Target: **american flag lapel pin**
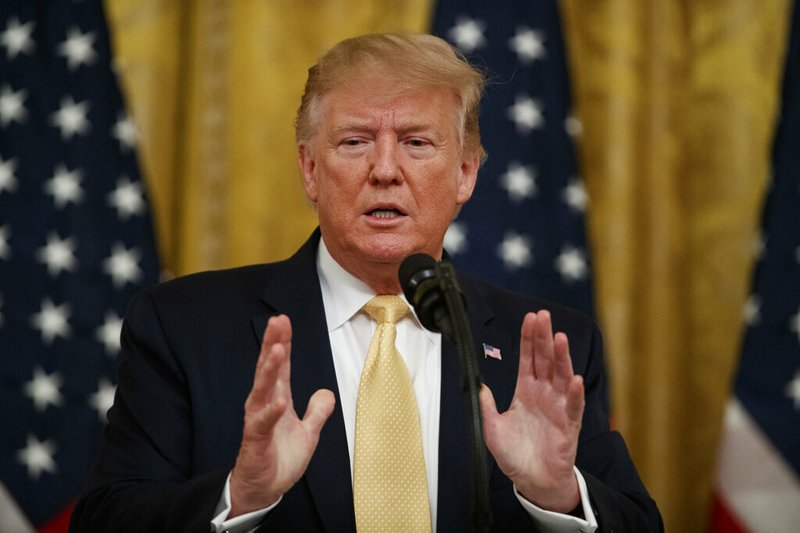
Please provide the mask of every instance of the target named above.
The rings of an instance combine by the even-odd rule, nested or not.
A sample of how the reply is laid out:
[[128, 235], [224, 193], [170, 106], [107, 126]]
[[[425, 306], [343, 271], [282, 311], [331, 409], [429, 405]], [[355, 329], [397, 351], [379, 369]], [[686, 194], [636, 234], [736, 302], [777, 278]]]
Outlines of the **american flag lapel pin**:
[[489, 344], [483, 343], [482, 345], [485, 358], [489, 358], [490, 357], [498, 360], [502, 360], [502, 357], [500, 349]]

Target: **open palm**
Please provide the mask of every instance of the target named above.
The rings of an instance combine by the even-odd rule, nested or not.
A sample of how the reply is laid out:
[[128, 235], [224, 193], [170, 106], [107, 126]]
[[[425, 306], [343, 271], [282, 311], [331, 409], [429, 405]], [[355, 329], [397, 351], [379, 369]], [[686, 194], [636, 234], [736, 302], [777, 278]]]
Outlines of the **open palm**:
[[526, 314], [521, 330], [519, 371], [514, 396], [508, 409], [502, 414], [498, 413], [492, 393], [485, 385], [481, 392], [481, 405], [486, 445], [501, 469], [514, 483], [517, 489], [525, 498], [543, 508], [558, 512], [570, 512], [580, 501], [577, 481], [573, 470], [584, 405], [583, 379], [573, 373], [567, 338], [562, 332], [553, 335], [549, 311]]

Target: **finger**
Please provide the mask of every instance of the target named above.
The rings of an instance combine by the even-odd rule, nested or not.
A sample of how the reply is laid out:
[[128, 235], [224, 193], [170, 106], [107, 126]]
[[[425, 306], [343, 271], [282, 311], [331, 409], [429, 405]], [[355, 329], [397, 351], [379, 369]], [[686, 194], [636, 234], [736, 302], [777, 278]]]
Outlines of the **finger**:
[[292, 328], [290, 319], [285, 315], [279, 315], [275, 321], [278, 331], [278, 337], [277, 341], [281, 347], [285, 355], [280, 364], [278, 370], [278, 380], [281, 386], [280, 391], [291, 403], [291, 388], [290, 384], [291, 364], [291, 352]]
[[566, 411], [568, 418], [574, 422], [579, 423], [582, 418], [585, 405], [585, 396], [583, 382], [583, 378], [578, 375], [574, 375], [570, 381], [568, 389], [566, 407]]
[[253, 386], [249, 394], [245, 404], [245, 409], [257, 410], [270, 403], [275, 402], [277, 393], [281, 367], [285, 362], [287, 355], [285, 350], [281, 344], [271, 344], [265, 351], [262, 364], [257, 367], [254, 378]]
[[537, 316], [536, 313], [530, 312], [525, 315], [521, 328], [520, 341], [519, 368], [517, 382], [518, 388], [521, 379], [534, 374], [533, 359], [533, 350], [535, 335], [535, 325]]
[[320, 431], [331, 414], [335, 406], [335, 398], [332, 391], [325, 389], [320, 389], [313, 394], [310, 399], [303, 419], [303, 423], [309, 432], [318, 437]]
[[285, 335], [286, 323], [289, 319], [283, 315], [277, 315], [269, 318], [268, 322], [262, 337], [261, 347], [259, 357], [257, 363], [257, 368], [265, 364], [270, 352], [271, 347], [276, 344], [281, 343], [282, 339]]
[[279, 351], [280, 357], [275, 359], [277, 372], [276, 380], [282, 385], [275, 390], [278, 390], [291, 401], [290, 372], [290, 362], [292, 331], [291, 323], [289, 319], [286, 315], [279, 315], [270, 318], [262, 343], [262, 352], [266, 351], [268, 355], [273, 348], [280, 346], [281, 350]]
[[245, 410], [253, 413], [254, 420], [265, 429], [265, 425], [272, 424], [285, 410], [292, 402], [291, 393], [289, 364], [289, 351], [291, 347], [291, 323], [286, 315], [270, 317], [262, 339], [261, 351], [255, 372], [253, 386], [245, 403]]
[[274, 400], [259, 407], [252, 416], [246, 419], [246, 423], [245, 434], [249, 431], [260, 437], [265, 437], [270, 435], [276, 424], [289, 406], [288, 402], [282, 398], [275, 398]]
[[553, 375], [554, 357], [553, 337], [550, 313], [547, 311], [540, 311], [537, 315], [533, 359], [534, 371], [537, 379], [548, 380], [552, 380]]
[[285, 393], [281, 393], [281, 385], [279, 377], [279, 368], [287, 356], [281, 344], [274, 344], [270, 348], [264, 363], [257, 371], [253, 386], [245, 403], [245, 435], [250, 434], [263, 438], [270, 435], [276, 423], [290, 405]]
[[564, 333], [558, 332], [554, 338], [554, 361], [553, 384], [555, 389], [559, 391], [566, 391], [569, 384], [574, 374], [571, 360], [569, 352], [568, 338]]

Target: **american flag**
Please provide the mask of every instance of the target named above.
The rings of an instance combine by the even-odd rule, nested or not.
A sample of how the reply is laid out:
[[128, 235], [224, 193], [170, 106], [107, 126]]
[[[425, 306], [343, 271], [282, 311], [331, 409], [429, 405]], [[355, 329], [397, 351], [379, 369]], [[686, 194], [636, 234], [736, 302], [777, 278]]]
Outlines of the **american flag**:
[[485, 67], [490, 80], [480, 113], [482, 139], [490, 157], [481, 170], [474, 196], [448, 230], [444, 247], [461, 269], [510, 289], [560, 302], [592, 313], [591, 281], [584, 222], [588, 199], [576, 166], [572, 140], [580, 133], [580, 123], [570, 115], [570, 96], [564, 46], [556, 0], [502, 2], [439, 0], [435, 13], [433, 32], [457, 46], [474, 64]]
[[733, 395], [727, 409], [716, 483], [716, 500], [711, 530], [719, 533], [748, 531], [761, 532], [797, 531], [800, 523], [800, 150], [800, 3], [795, 2], [784, 80], [782, 110], [774, 144], [772, 181], [764, 209], [760, 258], [756, 270], [752, 292], [745, 309], [746, 330], [739, 369], [735, 380]]
[[489, 358], [490, 357], [498, 360], [502, 360], [502, 355], [500, 349], [489, 344], [483, 343], [483, 350], [485, 358]]
[[114, 390], [114, 370], [123, 312], [132, 293], [158, 280], [158, 269], [145, 192], [137, 167], [134, 126], [126, 114], [112, 69], [110, 47], [101, 0], [74, 2], [35, 2], [20, 0], [0, 3], [0, 418], [3, 436], [0, 444], [0, 531], [65, 531], [71, 503], [79, 494], [94, 456]]

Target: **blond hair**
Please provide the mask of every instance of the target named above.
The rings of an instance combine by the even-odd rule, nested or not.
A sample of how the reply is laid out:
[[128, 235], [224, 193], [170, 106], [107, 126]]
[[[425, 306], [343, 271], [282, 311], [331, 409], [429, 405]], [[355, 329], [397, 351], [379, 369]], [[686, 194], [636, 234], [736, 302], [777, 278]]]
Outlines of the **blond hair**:
[[308, 70], [308, 76], [295, 124], [297, 142], [311, 140], [317, 126], [322, 97], [328, 92], [353, 80], [356, 75], [371, 72], [387, 73], [395, 79], [400, 90], [434, 87], [451, 89], [459, 101], [456, 111], [463, 152], [470, 154], [478, 154], [482, 162], [487, 155], [481, 143], [478, 119], [478, 107], [485, 83], [485, 75], [471, 65], [458, 50], [440, 38], [425, 34], [372, 34], [351, 38], [340, 42], [319, 59], [318, 63]]

